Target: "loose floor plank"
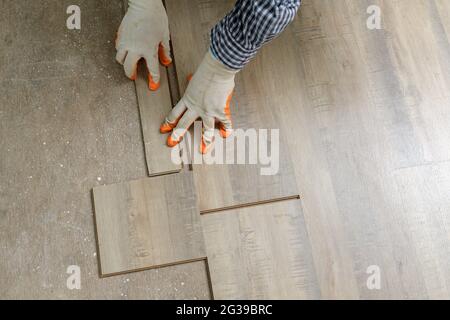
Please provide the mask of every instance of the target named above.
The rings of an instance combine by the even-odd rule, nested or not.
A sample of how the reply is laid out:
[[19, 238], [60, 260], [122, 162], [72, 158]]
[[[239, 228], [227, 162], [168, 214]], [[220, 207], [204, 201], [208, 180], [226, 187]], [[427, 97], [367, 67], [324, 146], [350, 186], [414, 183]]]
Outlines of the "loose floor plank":
[[141, 270], [193, 261], [201, 260], [206, 257], [196, 198], [193, 183], [192, 174], [189, 172], [145, 179], [126, 183], [94, 188], [95, 214], [102, 276], [107, 276]]
[[[275, 129], [280, 130], [279, 139], [279, 170], [277, 174], [265, 176], [261, 175], [261, 168], [266, 166], [257, 164], [235, 165], [202, 165], [194, 164], [193, 169], [199, 200], [199, 207], [202, 212], [209, 212], [223, 208], [262, 202], [298, 195], [290, 154], [285, 142], [292, 132], [290, 128], [280, 128], [277, 115], [284, 106], [268, 102], [265, 96], [271, 89], [271, 82], [255, 78], [254, 73], [261, 66], [257, 64], [251, 64], [246, 68], [246, 72], [239, 75], [236, 80], [237, 84], [232, 105], [232, 115], [235, 128], [250, 129]], [[166, 2], [168, 12], [177, 71], [181, 92], [185, 91], [187, 83], [187, 76], [195, 71], [208, 49], [210, 28], [232, 8], [235, 1], [231, 0], [223, 1], [215, 1], [213, 5], [207, 5], [202, 1], [193, 1], [178, 0]], [[269, 151], [276, 141], [269, 141]], [[198, 149], [196, 145], [192, 151], [198, 154]], [[257, 147], [251, 143], [246, 146]]]
[[166, 137], [159, 133], [160, 124], [164, 122], [165, 117], [170, 113], [172, 106], [167, 74], [165, 69], [161, 71], [161, 85], [158, 91], [150, 91], [148, 87], [147, 72], [145, 63], [140, 63], [138, 75], [136, 82], [136, 90], [138, 99], [145, 149], [146, 158], [149, 176], [154, 176], [171, 173], [179, 172], [181, 168], [179, 155], [173, 150], [167, 147], [166, 142]]
[[[148, 172], [149, 176], [156, 176], [166, 174], [179, 172], [181, 169], [181, 161], [178, 155], [166, 146], [166, 139], [163, 135], [159, 134], [159, 129], [160, 125], [172, 108], [171, 96], [167, 72], [165, 68], [161, 66], [161, 83], [158, 91], [150, 91], [148, 87], [148, 74], [145, 63], [142, 59], [138, 69], [138, 75], [135, 84], [139, 107], [146, 159]], [[123, 0], [125, 11], [128, 7], [128, 0]]]
[[210, 270], [214, 297], [218, 299], [308, 299], [318, 298], [319, 294], [311, 254], [311, 249], [303, 218], [300, 199], [282, 202], [202, 216], [202, 220]]

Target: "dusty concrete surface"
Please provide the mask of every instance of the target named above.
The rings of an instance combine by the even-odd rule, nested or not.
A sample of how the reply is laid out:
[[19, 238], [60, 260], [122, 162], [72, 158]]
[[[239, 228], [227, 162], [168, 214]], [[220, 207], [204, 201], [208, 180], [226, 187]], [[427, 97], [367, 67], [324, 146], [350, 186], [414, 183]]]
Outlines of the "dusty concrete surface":
[[[145, 177], [146, 171], [134, 84], [124, 77], [121, 67], [114, 62], [114, 36], [122, 17], [122, 0], [78, 0], [82, 17], [81, 31], [71, 31], [66, 28], [66, 10], [72, 1], [45, 1], [5, 0], [0, 11], [0, 260], [0, 299], [34, 299], [95, 299], [126, 298], [149, 299], [182, 298], [203, 299], [210, 297], [205, 266], [201, 262], [99, 280], [91, 194], [91, 189], [98, 184], [110, 184]], [[66, 269], [71, 265], [78, 265], [81, 269], [81, 290], [68, 290]]]

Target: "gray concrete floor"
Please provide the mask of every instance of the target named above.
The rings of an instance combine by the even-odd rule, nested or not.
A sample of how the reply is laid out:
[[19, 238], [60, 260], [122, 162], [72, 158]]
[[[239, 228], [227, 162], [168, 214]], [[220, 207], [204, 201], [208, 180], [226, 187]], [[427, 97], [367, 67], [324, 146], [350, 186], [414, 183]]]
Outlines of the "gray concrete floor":
[[[112, 298], [161, 299], [206, 299], [210, 297], [205, 264], [200, 262], [104, 279], [99, 279], [91, 194], [91, 188], [100, 184], [110, 184], [145, 177], [146, 171], [137, 103], [133, 83], [126, 79], [120, 66], [115, 63], [114, 37], [123, 15], [122, 0], [78, 0], [82, 16], [82, 24], [80, 32], [66, 29], [66, 9], [73, 1], [48, 0], [44, 1], [5, 0], [0, 11], [0, 260], [0, 299], [62, 299], [108, 299]], [[68, 290], [66, 269], [71, 265], [78, 265], [81, 269], [81, 290]]]

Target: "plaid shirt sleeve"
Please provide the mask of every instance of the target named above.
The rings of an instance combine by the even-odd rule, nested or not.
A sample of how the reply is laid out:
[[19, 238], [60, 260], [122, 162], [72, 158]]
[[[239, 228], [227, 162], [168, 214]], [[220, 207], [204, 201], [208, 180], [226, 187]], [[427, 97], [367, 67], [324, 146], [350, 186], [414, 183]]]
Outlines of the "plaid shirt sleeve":
[[256, 54], [259, 49], [266, 43], [281, 33], [294, 18], [302, 0], [238, 0], [235, 5], [234, 9], [223, 18], [211, 31], [211, 50], [214, 56], [231, 69], [242, 69]]

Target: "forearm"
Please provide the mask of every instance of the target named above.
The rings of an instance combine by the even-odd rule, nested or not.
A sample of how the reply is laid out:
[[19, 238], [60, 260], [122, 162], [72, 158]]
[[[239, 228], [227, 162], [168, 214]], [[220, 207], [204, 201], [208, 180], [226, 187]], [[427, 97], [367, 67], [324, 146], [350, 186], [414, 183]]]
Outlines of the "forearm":
[[263, 45], [281, 33], [294, 18], [302, 0], [283, 0], [279, 1], [275, 0], [260, 1], [254, 0], [238, 0], [233, 10], [216, 25], [211, 32], [211, 50], [214, 56], [229, 68], [236, 69], [242, 69], [256, 54]]

